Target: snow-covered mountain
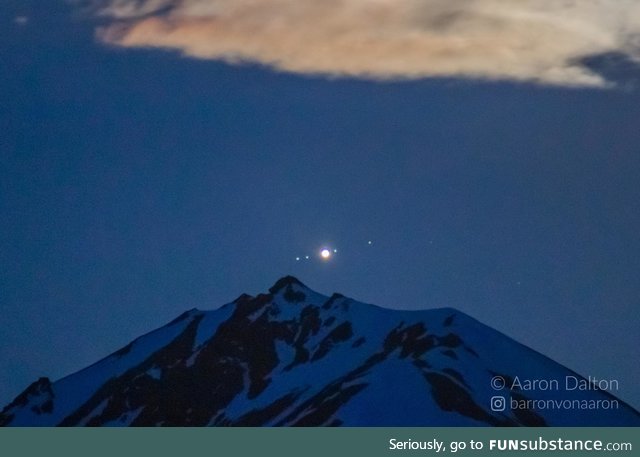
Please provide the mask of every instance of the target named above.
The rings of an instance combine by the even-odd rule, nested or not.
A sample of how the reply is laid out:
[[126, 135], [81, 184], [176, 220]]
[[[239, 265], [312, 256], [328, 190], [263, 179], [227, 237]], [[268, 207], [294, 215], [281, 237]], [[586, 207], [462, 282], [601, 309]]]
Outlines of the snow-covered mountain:
[[[448, 308], [414, 311], [391, 310], [357, 302], [338, 294], [328, 297], [316, 293], [291, 276], [280, 279], [268, 292], [255, 297], [244, 295], [214, 311], [189, 310], [163, 327], [143, 336], [91, 366], [55, 382], [40, 377], [0, 413], [0, 425], [11, 426], [281, 426], [343, 425], [348, 426], [597, 426], [640, 425], [640, 413], [603, 390], [596, 390], [579, 375], [458, 311]], [[561, 389], [529, 389], [526, 380], [557, 380]], [[590, 390], [564, 390], [566, 378], [583, 382]], [[504, 411], [498, 411], [502, 405], [497, 396], [505, 396]], [[507, 387], [496, 391], [503, 380]], [[530, 408], [527, 400], [539, 401]]]

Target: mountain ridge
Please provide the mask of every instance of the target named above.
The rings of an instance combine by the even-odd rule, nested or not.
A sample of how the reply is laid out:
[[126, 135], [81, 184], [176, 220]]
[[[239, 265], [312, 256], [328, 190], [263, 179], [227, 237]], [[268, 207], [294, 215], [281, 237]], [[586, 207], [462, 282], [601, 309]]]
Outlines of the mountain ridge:
[[640, 425], [640, 414], [628, 405], [605, 391], [562, 393], [572, 401], [618, 401], [618, 410], [542, 411], [533, 408], [493, 411], [490, 398], [503, 394], [511, 400], [562, 401], [557, 392], [496, 391], [490, 384], [497, 375], [507, 382], [516, 377], [580, 375], [452, 307], [404, 312], [361, 303], [337, 293], [329, 297], [316, 293], [293, 276], [284, 276], [265, 293], [254, 296], [245, 294], [213, 311], [189, 309], [165, 325], [142, 336], [90, 366], [53, 382], [40, 377], [0, 412], [0, 425], [124, 426], [129, 425], [229, 426], [236, 425], [467, 425], [520, 426], [564, 425]]

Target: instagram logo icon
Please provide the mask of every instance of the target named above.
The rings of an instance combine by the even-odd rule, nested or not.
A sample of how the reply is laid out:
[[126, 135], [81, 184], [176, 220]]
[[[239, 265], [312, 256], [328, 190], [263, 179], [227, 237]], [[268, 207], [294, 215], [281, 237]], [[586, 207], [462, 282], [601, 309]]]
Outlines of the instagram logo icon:
[[506, 401], [505, 397], [501, 396], [495, 396], [491, 397], [491, 410], [493, 411], [500, 412], [505, 410], [506, 406]]

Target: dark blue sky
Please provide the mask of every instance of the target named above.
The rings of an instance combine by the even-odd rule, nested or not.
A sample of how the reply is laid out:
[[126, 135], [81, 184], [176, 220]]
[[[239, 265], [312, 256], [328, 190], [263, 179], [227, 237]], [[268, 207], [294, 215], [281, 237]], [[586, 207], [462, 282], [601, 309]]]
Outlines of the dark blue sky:
[[[398, 308], [455, 307], [587, 376], [619, 379], [621, 397], [640, 407], [638, 352], [640, 340], [640, 90], [568, 89], [521, 84], [442, 80], [384, 83], [281, 74], [255, 66], [236, 66], [184, 58], [170, 52], [108, 48], [94, 40], [94, 24], [60, 2], [11, 1], [0, 4], [0, 369], [0, 405], [4, 405], [38, 376], [60, 377], [93, 362], [192, 307], [212, 310], [244, 293], [263, 292], [279, 278], [290, 273], [321, 293], [338, 291], [362, 301]], [[326, 242], [340, 250], [331, 262], [295, 262], [296, 255], [312, 254]], [[633, 67], [624, 68], [624, 79], [634, 80]], [[28, 16], [27, 24], [14, 23], [15, 16]]]

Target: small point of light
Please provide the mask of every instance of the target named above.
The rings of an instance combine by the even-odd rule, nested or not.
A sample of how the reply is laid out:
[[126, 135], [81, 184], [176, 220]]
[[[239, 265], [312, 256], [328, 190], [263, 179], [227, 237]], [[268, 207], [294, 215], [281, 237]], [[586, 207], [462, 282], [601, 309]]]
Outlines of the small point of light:
[[308, 261], [309, 257], [308, 255], [304, 257], [306, 258], [304, 259], [307, 259]]
[[296, 257], [295, 260], [298, 261], [300, 260], [300, 257]]
[[368, 241], [368, 245], [372, 245], [372, 241]]
[[334, 249], [333, 252], [336, 253], [339, 251], [336, 249]]

